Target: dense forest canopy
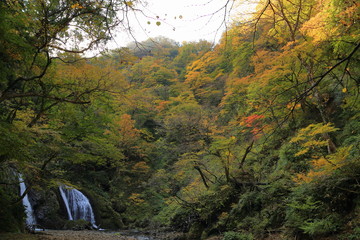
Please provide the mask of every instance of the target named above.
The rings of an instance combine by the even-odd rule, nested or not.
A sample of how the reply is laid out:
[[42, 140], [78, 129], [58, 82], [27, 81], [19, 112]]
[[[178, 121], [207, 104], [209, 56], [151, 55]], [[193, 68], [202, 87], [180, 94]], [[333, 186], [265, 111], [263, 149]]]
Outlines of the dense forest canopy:
[[[112, 37], [112, 31], [118, 26], [128, 27], [127, 12], [138, 11], [136, 1], [106, 1], [38, 0], [34, 1], [0, 1], [0, 226], [0, 231], [21, 231], [25, 217], [17, 187], [19, 182], [13, 172], [20, 172], [25, 176], [28, 191], [55, 192], [60, 183], [80, 188], [90, 196], [97, 211], [97, 222], [108, 228], [164, 227], [185, 232], [187, 239], [204, 239], [213, 235], [222, 235], [224, 239], [261, 239], [273, 236], [277, 239], [319, 239], [331, 236], [346, 239], [360, 239], [360, 124], [359, 120], [360, 46], [360, 2], [344, 0], [265, 0], [259, 2], [256, 12], [248, 22], [234, 22], [216, 46], [204, 40], [181, 43], [162, 37], [106, 52], [94, 58], [86, 58], [84, 53], [99, 47]], [[60, 221], [56, 226], [63, 224], [51, 211], [49, 218]]]

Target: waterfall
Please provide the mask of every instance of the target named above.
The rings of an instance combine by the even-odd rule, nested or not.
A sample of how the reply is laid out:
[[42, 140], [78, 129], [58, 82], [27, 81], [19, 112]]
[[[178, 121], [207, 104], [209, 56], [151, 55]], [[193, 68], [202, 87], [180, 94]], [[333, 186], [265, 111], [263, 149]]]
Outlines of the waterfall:
[[62, 186], [59, 187], [59, 188], [61, 196], [65, 204], [65, 205], [68, 215], [69, 220], [73, 220], [72, 214], [69, 206], [69, 201], [68, 203], [67, 197], [65, 193], [65, 191], [64, 191]]
[[[22, 200], [24, 206], [26, 210], [26, 216], [27, 214], [26, 221], [26, 225], [30, 227], [34, 227], [36, 225], [36, 221], [31, 204], [28, 197], [28, 194], [26, 194]], [[24, 193], [26, 189], [26, 186], [21, 174], [19, 174], [18, 177], [20, 184], [20, 195], [21, 197]]]
[[97, 228], [93, 211], [90, 202], [86, 196], [83, 193], [76, 189], [65, 185], [66, 186], [59, 186], [60, 193], [65, 204], [67, 211], [69, 220], [75, 220], [82, 219], [90, 222], [94, 228]]

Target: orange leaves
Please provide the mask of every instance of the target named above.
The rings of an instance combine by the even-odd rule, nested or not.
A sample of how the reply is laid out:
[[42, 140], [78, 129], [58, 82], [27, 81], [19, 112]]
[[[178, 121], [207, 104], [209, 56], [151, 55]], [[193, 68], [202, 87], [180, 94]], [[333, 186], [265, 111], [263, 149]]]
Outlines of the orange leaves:
[[213, 79], [208, 76], [209, 70], [213, 69], [216, 65], [217, 57], [216, 53], [212, 52], [209, 52], [206, 54], [201, 58], [193, 62], [187, 69], [186, 81], [185, 82], [189, 83], [191, 87], [199, 88], [200, 87], [212, 81], [212, 80]]
[[262, 115], [254, 114], [244, 118], [244, 125], [248, 127], [253, 127], [259, 123], [258, 120], [263, 119], [264, 117], [264, 115]]
[[264, 123], [263, 125], [263, 121], [260, 121], [266, 117], [264, 115], [254, 114], [247, 117], [242, 118], [241, 122], [240, 120], [240, 125], [251, 129], [251, 133], [255, 135], [259, 134], [263, 129]]
[[274, 58], [275, 60], [279, 53], [263, 50], [259, 49], [253, 57], [252, 60], [254, 64], [255, 68], [255, 73], [260, 73], [264, 71], [274, 64]]
[[132, 149], [131, 150], [139, 154], [141, 153], [141, 149], [139, 146], [140, 134], [140, 130], [136, 129], [135, 126], [135, 121], [130, 118], [132, 117], [128, 114], [122, 114], [118, 119], [114, 120], [114, 122], [112, 128], [104, 133], [105, 134], [110, 135], [114, 142], [119, 146], [124, 148], [128, 150]]
[[[349, 6], [348, 6], [341, 12], [337, 15], [340, 17], [340, 23], [342, 23], [345, 27], [349, 27], [356, 23], [359, 19], [360, 17], [360, 13], [359, 9], [360, 7], [360, 3], [355, 1], [349, 1]], [[351, 4], [353, 5], [350, 5]]]
[[132, 167], [132, 169], [134, 172], [147, 173], [150, 169], [150, 168], [147, 164], [146, 162], [142, 161], [137, 163]]
[[156, 110], [158, 110], [158, 112], [161, 112], [168, 108], [169, 104], [173, 103], [171, 102], [173, 101], [159, 101], [155, 103], [157, 103], [157, 105], [155, 107]]
[[196, 87], [196, 82], [200, 82], [197, 80], [199, 80], [202, 74], [199, 72], [193, 71], [189, 71], [187, 75], [186, 76], [186, 83], [189, 83], [191, 87]]
[[292, 102], [291, 102], [287, 104], [286, 107], [288, 109], [295, 109], [293, 110], [297, 109], [300, 109], [301, 107], [301, 103], [296, 103], [296, 104]]
[[80, 9], [85, 8], [78, 3], [76, 3], [70, 6], [72, 7], [70, 8], [75, 9]]
[[139, 136], [139, 130], [134, 127], [135, 123], [135, 121], [131, 119], [131, 115], [127, 114], [123, 114], [120, 118], [116, 123], [118, 124], [118, 130], [120, 134], [120, 135], [124, 137], [124, 139], [131, 139], [138, 138]]
[[239, 85], [246, 85], [250, 83], [253, 79], [254, 75], [252, 74], [246, 76], [245, 77], [239, 78], [237, 78], [233, 80], [233, 84], [236, 86]]

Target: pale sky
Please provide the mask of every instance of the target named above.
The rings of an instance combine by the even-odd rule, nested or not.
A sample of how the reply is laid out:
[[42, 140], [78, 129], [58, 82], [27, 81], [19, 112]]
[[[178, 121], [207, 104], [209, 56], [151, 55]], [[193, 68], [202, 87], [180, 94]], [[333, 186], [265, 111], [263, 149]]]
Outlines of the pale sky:
[[[233, 17], [239, 18], [237, 12], [251, 12], [249, 5], [239, 5], [240, 1], [245, 2], [250, 0], [235, 0], [235, 4], [232, 0], [230, 0], [226, 8], [225, 5], [228, 0], [148, 0], [148, 5], [142, 8], [144, 14], [137, 13], [136, 17], [130, 16], [130, 24], [133, 29], [133, 36], [138, 41], [143, 41], [153, 37], [162, 36], [167, 37], [181, 43], [184, 41], [197, 41], [203, 39], [216, 43], [220, 38], [226, 28], [225, 21], [228, 25]], [[110, 43], [116, 47], [125, 46], [125, 44], [134, 40], [125, 33], [118, 33], [116, 39], [116, 43]], [[231, 6], [232, 8], [230, 18], [229, 14]], [[161, 22], [159, 26], [155, 23]]]

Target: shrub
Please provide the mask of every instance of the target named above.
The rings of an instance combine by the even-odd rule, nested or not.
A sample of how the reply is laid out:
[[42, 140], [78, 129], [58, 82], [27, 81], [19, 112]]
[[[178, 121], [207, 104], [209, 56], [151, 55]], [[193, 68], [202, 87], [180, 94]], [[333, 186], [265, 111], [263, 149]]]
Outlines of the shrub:
[[328, 217], [323, 219], [313, 219], [315, 220], [305, 222], [300, 228], [304, 231], [304, 233], [308, 234], [312, 236], [326, 235], [335, 232], [338, 228], [338, 222], [331, 216]]

